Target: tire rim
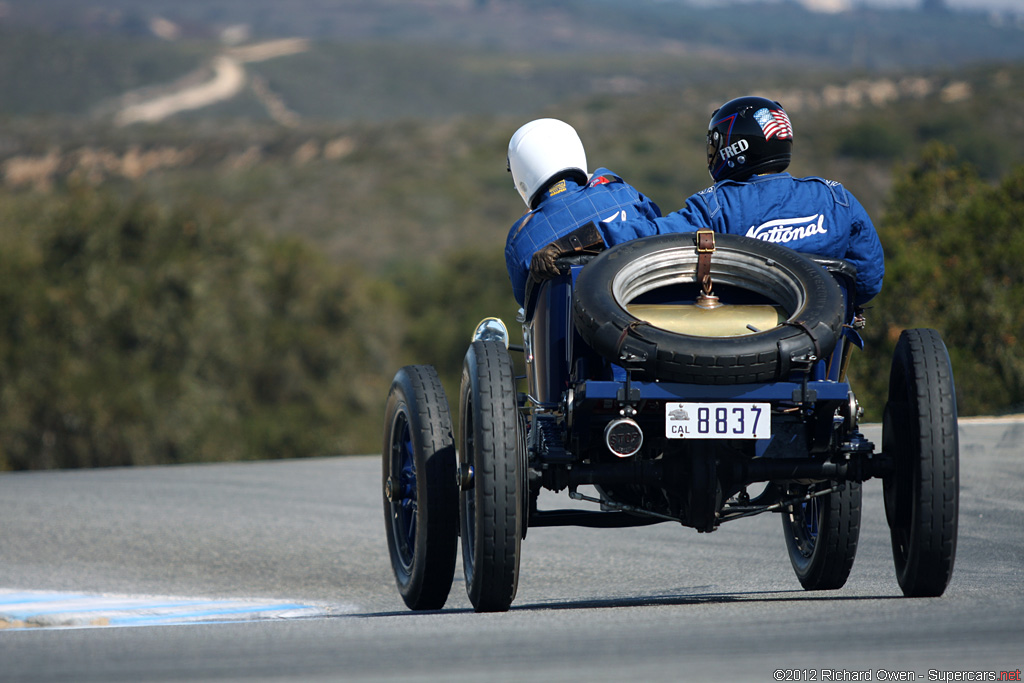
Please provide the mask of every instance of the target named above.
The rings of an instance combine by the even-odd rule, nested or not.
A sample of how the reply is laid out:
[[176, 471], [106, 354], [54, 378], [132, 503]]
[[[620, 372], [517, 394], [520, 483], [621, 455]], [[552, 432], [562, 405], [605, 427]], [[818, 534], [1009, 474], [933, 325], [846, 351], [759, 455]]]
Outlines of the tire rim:
[[391, 520], [397, 555], [403, 570], [407, 575], [411, 572], [415, 556], [417, 524], [416, 468], [408, 416], [404, 410], [399, 410], [395, 416], [392, 432], [391, 455], [391, 472], [389, 498]]
[[798, 506], [797, 524], [794, 525], [798, 547], [802, 555], [808, 558], [812, 556], [815, 548], [818, 535], [819, 526], [820, 504], [819, 500], [815, 498]]
[[[475, 556], [475, 506], [476, 484], [473, 488], [461, 491], [462, 507], [461, 541], [463, 546], [464, 573], [467, 586], [471, 584], [473, 579]], [[462, 430], [465, 435], [465, 463], [472, 465], [475, 459], [474, 421], [473, 419], [474, 407], [471, 396], [467, 396], [465, 413], [462, 417], [464, 424]]]
[[[796, 318], [806, 305], [806, 298], [798, 280], [778, 261], [720, 247], [716, 252], [712, 272], [714, 282], [743, 289], [763, 296], [777, 303], [784, 309], [789, 320]], [[692, 248], [678, 247], [663, 250], [633, 261], [623, 266], [612, 279], [611, 290], [615, 303], [625, 311], [627, 305], [645, 293], [667, 286], [696, 283], [697, 256]], [[769, 268], [773, 277], [764, 277]]]
[[804, 558], [810, 559], [814, 552], [819, 532], [819, 526], [822, 502], [816, 497], [808, 501], [803, 501], [790, 507], [789, 517], [790, 523], [790, 532], [795, 550]]

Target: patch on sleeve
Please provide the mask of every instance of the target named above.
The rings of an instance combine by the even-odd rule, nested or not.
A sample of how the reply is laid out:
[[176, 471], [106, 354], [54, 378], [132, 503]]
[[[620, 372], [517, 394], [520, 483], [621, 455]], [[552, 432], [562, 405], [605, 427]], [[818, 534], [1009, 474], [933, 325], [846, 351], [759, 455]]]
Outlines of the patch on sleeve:
[[614, 176], [594, 176], [588, 183], [587, 187], [594, 187], [600, 185], [608, 184], [616, 182], [622, 182], [621, 179]]

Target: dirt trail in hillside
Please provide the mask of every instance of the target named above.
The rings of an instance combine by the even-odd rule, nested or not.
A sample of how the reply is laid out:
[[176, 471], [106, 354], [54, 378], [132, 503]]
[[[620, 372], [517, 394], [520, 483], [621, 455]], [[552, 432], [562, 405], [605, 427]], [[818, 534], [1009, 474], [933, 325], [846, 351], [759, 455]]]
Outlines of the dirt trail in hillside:
[[115, 122], [122, 126], [142, 122], [156, 122], [178, 113], [208, 106], [231, 99], [243, 91], [248, 79], [243, 64], [304, 52], [309, 48], [308, 41], [301, 39], [284, 39], [253, 45], [229, 49], [212, 61], [213, 79], [140, 102], [130, 104], [122, 108], [115, 116]]

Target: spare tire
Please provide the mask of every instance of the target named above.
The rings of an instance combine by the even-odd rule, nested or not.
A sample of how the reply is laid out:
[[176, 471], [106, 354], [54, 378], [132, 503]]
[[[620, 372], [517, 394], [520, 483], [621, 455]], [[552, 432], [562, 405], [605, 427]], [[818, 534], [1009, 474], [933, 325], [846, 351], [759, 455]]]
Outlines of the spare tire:
[[664, 330], [630, 314], [626, 306], [645, 293], [665, 287], [688, 283], [695, 293], [697, 268], [696, 233], [674, 233], [625, 242], [601, 253], [582, 269], [576, 282], [573, 309], [574, 323], [583, 340], [605, 359], [635, 370], [639, 379], [658, 379], [698, 384], [760, 383], [788, 379], [793, 371], [808, 370], [816, 359], [830, 355], [841, 335], [845, 307], [842, 290], [826, 270], [803, 255], [779, 245], [738, 235], [715, 234], [716, 248], [711, 258], [710, 275], [715, 286], [745, 290], [779, 305], [784, 313], [782, 322], [770, 329], [725, 337], [697, 336]]

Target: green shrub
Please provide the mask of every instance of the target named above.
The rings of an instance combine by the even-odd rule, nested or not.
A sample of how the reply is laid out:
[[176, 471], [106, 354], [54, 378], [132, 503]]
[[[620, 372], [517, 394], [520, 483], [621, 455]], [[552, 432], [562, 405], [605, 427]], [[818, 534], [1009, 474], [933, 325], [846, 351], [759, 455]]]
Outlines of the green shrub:
[[335, 454], [367, 448], [378, 432], [366, 417], [376, 416], [396, 343], [389, 339], [373, 298], [383, 291], [357, 269], [334, 267], [306, 242], [250, 234], [209, 204], [164, 210], [143, 196], [122, 203], [114, 194], [79, 188], [48, 198], [45, 208], [27, 206], [19, 217], [9, 211], [0, 236], [0, 469], [23, 469], [146, 464]]
[[1019, 353], [1024, 341], [1024, 318], [1020, 314], [1020, 303], [1024, 298], [1024, 230], [1024, 166], [1018, 166], [996, 186], [981, 181], [974, 165], [958, 161], [952, 149], [936, 143], [930, 146], [918, 162], [903, 169], [897, 178], [880, 231], [886, 254], [886, 274], [883, 292], [871, 305], [866, 352], [856, 359], [852, 370], [870, 397], [868, 417], [879, 420], [887, 391], [889, 359], [901, 330], [911, 327], [933, 327], [940, 332], [950, 352], [956, 381], [958, 408], [961, 415], [1003, 413], [1024, 407], [1024, 357]]

